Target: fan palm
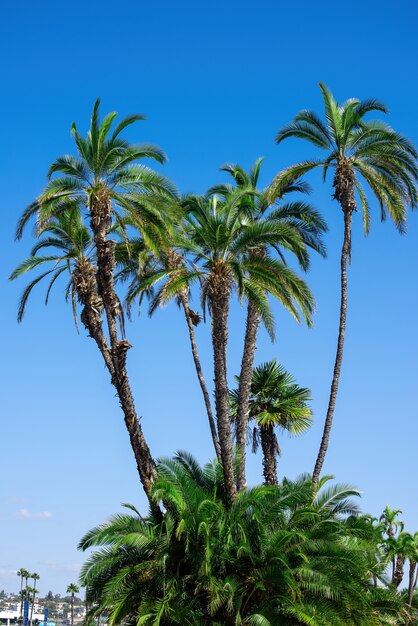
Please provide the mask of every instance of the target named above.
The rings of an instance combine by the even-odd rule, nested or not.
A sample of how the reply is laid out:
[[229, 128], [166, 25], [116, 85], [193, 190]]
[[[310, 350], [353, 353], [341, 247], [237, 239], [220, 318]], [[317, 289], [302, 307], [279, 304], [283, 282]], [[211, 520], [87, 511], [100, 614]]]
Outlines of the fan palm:
[[[297, 239], [284, 236], [269, 246], [258, 247], [250, 251], [250, 255], [255, 259], [266, 254], [267, 250], [284, 260], [283, 252], [293, 253], [304, 270], [308, 270], [309, 260], [307, 247], [325, 255], [325, 250], [322, 240], [322, 235], [327, 229], [326, 224], [321, 216], [314, 208], [304, 201], [287, 201], [287, 196], [293, 192], [309, 193], [309, 186], [298, 180], [284, 183], [280, 191], [276, 189], [275, 200], [271, 203], [268, 189], [258, 189], [259, 176], [263, 158], [258, 158], [248, 173], [238, 164], [226, 164], [220, 168], [232, 176], [235, 186], [227, 184], [212, 187], [209, 193], [216, 193], [225, 198], [237, 188], [248, 190], [241, 200], [241, 209], [249, 220], [257, 222], [267, 221], [284, 224], [295, 232]], [[251, 298], [248, 302], [245, 336], [239, 383], [236, 423], [236, 441], [241, 460], [237, 483], [238, 489], [243, 489], [246, 483], [245, 468], [245, 450], [246, 436], [249, 414], [249, 400], [260, 315]]]
[[[277, 466], [276, 457], [280, 450], [275, 431], [275, 426], [293, 435], [303, 434], [310, 426], [312, 421], [312, 412], [309, 406], [311, 394], [309, 389], [300, 387], [296, 384], [294, 379], [275, 359], [259, 366], [253, 370], [253, 374], [249, 402], [249, 419], [257, 422], [253, 434], [253, 453], [257, 450], [260, 440], [263, 453], [263, 471], [265, 484], [277, 485]], [[237, 415], [239, 399], [239, 387], [230, 393], [232, 411], [233, 415]]]
[[[117, 113], [112, 112], [99, 122], [99, 99], [93, 107], [89, 132], [85, 138], [80, 135], [74, 122], [71, 129], [79, 156], [67, 155], [57, 158], [50, 167], [48, 173], [50, 180], [43, 192], [24, 212], [18, 224], [17, 237], [21, 236], [25, 225], [35, 215], [39, 234], [51, 218], [70, 206], [76, 206], [82, 211], [87, 207], [94, 246], [96, 265], [79, 266], [77, 275], [73, 280], [77, 282], [79, 299], [83, 307], [81, 319], [89, 334], [96, 342], [101, 352], [120, 401], [139, 473], [145, 492], [149, 494], [154, 472], [154, 463], [138, 420], [126, 367], [127, 352], [131, 347], [124, 334], [122, 309], [114, 286], [115, 252], [115, 242], [110, 235], [115, 223], [122, 225], [121, 216], [135, 212], [136, 220], [141, 222], [141, 227], [150, 244], [157, 246], [167, 227], [167, 221], [155, 207], [155, 197], [175, 195], [174, 187], [167, 179], [137, 162], [140, 158], [150, 158], [162, 163], [166, 158], [161, 150], [151, 145], [131, 145], [120, 137], [121, 132], [135, 122], [144, 119], [142, 115], [132, 115], [124, 119], [112, 129]], [[105, 317], [109, 342], [102, 331], [102, 317]], [[121, 323], [120, 335], [117, 326], [118, 318]]]
[[132, 507], [136, 515], [120, 514], [87, 533], [80, 542], [80, 549], [96, 548], [82, 568], [81, 577], [89, 600], [96, 605], [95, 612], [108, 611], [110, 625], [126, 623], [167, 626], [177, 624], [222, 625], [313, 626], [368, 626], [395, 622], [400, 610], [400, 601], [393, 590], [370, 586], [369, 556], [375, 537], [374, 529], [357, 515], [357, 508], [352, 499], [358, 492], [346, 486], [328, 486], [326, 478], [321, 479], [319, 491], [313, 501], [310, 480], [304, 477], [294, 482], [284, 480], [280, 487], [265, 486], [239, 492], [231, 506], [225, 506], [222, 467], [216, 462], [201, 468], [190, 455], [180, 452], [174, 460], [166, 459], [158, 462], [158, 477], [153, 485], [154, 497], [171, 503], [163, 521], [143, 517]]
[[251, 249], [281, 241], [285, 238], [294, 240], [296, 246], [299, 239], [294, 230], [281, 223], [265, 223], [249, 222], [242, 213], [240, 201], [248, 191], [237, 189], [222, 202], [217, 198], [190, 197], [187, 202], [188, 210], [186, 234], [177, 234], [176, 247], [191, 262], [174, 269], [157, 272], [142, 281], [141, 289], [145, 290], [160, 281], [164, 281], [154, 297], [155, 306], [177, 297], [185, 287], [190, 288], [197, 281], [201, 288], [203, 308], [209, 307], [212, 320], [212, 338], [214, 370], [216, 418], [222, 465], [224, 469], [228, 495], [231, 500], [235, 497], [235, 488], [228, 395], [226, 350], [228, 341], [228, 316], [231, 293], [235, 287], [240, 299], [252, 300], [268, 330], [274, 332], [273, 320], [266, 292], [272, 293], [298, 320], [301, 314], [309, 322], [314, 305], [312, 296], [306, 284], [289, 268], [282, 262], [267, 255], [255, 259], [248, 254]]
[[364, 119], [367, 113], [374, 111], [387, 112], [386, 106], [373, 99], [361, 101], [351, 98], [339, 106], [327, 87], [320, 83], [325, 109], [325, 124], [313, 111], [305, 110], [298, 113], [290, 124], [281, 129], [276, 136], [277, 144], [290, 137], [302, 138], [328, 153], [325, 159], [308, 160], [288, 168], [277, 177], [271, 188], [270, 194], [273, 199], [285, 182], [294, 180], [316, 167], [322, 168], [324, 180], [330, 167], [335, 170], [333, 182], [334, 196], [342, 210], [344, 222], [344, 234], [341, 255], [341, 302], [337, 348], [328, 406], [322, 439], [315, 465], [312, 484], [317, 484], [328, 446], [337, 395], [342, 362], [347, 313], [347, 263], [351, 261], [351, 246], [352, 218], [359, 202], [362, 209], [365, 234], [369, 233], [370, 219], [369, 205], [364, 184], [368, 187], [379, 203], [382, 221], [389, 215], [400, 234], [405, 231], [407, 206], [415, 207], [417, 203], [416, 182], [418, 178], [417, 152], [411, 142], [381, 121], [369, 121]]

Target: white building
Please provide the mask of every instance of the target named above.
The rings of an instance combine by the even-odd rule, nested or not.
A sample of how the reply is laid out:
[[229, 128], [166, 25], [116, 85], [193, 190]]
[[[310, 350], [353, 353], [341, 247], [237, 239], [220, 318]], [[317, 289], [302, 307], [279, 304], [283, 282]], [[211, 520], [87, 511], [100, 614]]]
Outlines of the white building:
[[[12, 610], [0, 610], [0, 625], [5, 626], [13, 626], [15, 622], [14, 621], [15, 619], [17, 624], [17, 621], [20, 616], [20, 610]], [[32, 622], [33, 624], [37, 619], [39, 623], [43, 625], [44, 621], [44, 613], [34, 611], [32, 618]]]

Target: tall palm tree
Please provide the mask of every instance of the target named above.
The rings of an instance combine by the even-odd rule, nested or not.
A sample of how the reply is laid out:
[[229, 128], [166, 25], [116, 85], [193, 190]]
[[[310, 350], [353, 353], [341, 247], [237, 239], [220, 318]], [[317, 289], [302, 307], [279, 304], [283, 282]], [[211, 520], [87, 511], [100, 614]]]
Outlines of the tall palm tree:
[[[327, 229], [325, 221], [315, 209], [303, 200], [287, 201], [287, 196], [293, 192], [309, 193], [308, 184], [298, 180], [289, 182], [285, 181], [280, 190], [276, 188], [274, 202], [270, 200], [269, 188], [258, 189], [259, 176], [263, 158], [258, 158], [248, 173], [238, 164], [226, 164], [220, 168], [232, 176], [235, 185], [224, 184], [212, 187], [209, 193], [218, 193], [225, 199], [236, 187], [247, 190], [241, 201], [241, 208], [247, 219], [256, 222], [274, 222], [284, 224], [298, 236], [289, 238], [284, 235], [281, 240], [269, 246], [261, 246], [250, 251], [250, 256], [255, 259], [264, 256], [267, 250], [284, 260], [284, 252], [289, 252], [295, 255], [301, 267], [306, 271], [309, 265], [308, 247], [325, 256], [325, 250], [322, 240], [322, 235]], [[238, 403], [236, 421], [236, 442], [240, 457], [237, 485], [239, 490], [245, 487], [246, 482], [245, 469], [245, 449], [247, 428], [249, 416], [249, 400], [258, 330], [260, 325], [260, 314], [252, 300], [248, 301], [245, 335], [239, 380]]]
[[226, 355], [228, 339], [228, 314], [232, 291], [235, 287], [239, 297], [253, 300], [264, 323], [270, 332], [274, 330], [273, 320], [267, 297], [267, 291], [284, 304], [295, 317], [299, 319], [299, 308], [304, 318], [309, 321], [314, 305], [313, 298], [306, 284], [284, 263], [267, 255], [257, 259], [250, 257], [248, 253], [252, 248], [280, 241], [285, 237], [294, 239], [296, 245], [299, 239], [296, 233], [282, 223], [253, 223], [243, 219], [240, 202], [246, 191], [238, 189], [223, 201], [216, 198], [190, 197], [188, 203], [188, 228], [185, 236], [177, 236], [176, 247], [191, 263], [170, 271], [158, 272], [144, 281], [141, 287], [146, 288], [165, 279], [155, 296], [155, 303], [164, 303], [175, 297], [185, 288], [197, 283], [201, 288], [203, 309], [207, 304], [211, 315], [214, 370], [216, 418], [222, 463], [229, 500], [234, 500], [236, 489], [233, 462], [229, 408]]
[[21, 578], [20, 589], [21, 602], [20, 605], [20, 617], [22, 617], [23, 613], [23, 579], [26, 578], [26, 584], [29, 574], [29, 573], [25, 568], [21, 568], [17, 571], [17, 575]]
[[74, 622], [74, 604], [75, 594], [79, 592], [79, 588], [76, 584], [72, 583], [67, 587], [66, 592], [70, 594], [71, 594], [71, 626], [73, 626]]
[[[275, 432], [275, 427], [294, 435], [302, 434], [310, 427], [312, 420], [312, 412], [309, 406], [311, 398], [311, 393], [309, 389], [300, 387], [296, 384], [294, 378], [274, 359], [255, 368], [253, 373], [249, 403], [249, 419], [257, 422], [253, 432], [253, 453], [257, 450], [260, 441], [263, 453], [263, 471], [265, 484], [277, 485], [277, 454], [281, 452]], [[231, 405], [233, 414], [238, 415], [239, 387], [230, 393]]]
[[324, 159], [308, 160], [288, 168], [277, 177], [271, 188], [271, 198], [275, 197], [276, 189], [280, 189], [284, 182], [294, 180], [315, 168], [322, 167], [324, 180], [330, 167], [335, 170], [333, 181], [334, 195], [343, 212], [344, 232], [340, 263], [341, 269], [341, 296], [338, 341], [326, 418], [321, 442], [313, 473], [313, 485], [317, 484], [327, 451], [337, 395], [342, 363], [347, 314], [347, 263], [351, 263], [351, 248], [352, 218], [360, 203], [363, 213], [364, 232], [369, 233], [370, 219], [369, 205], [364, 184], [368, 187], [380, 206], [382, 221], [389, 214], [399, 232], [403, 233], [405, 229], [407, 206], [415, 207], [417, 203], [416, 182], [418, 178], [417, 151], [409, 141], [383, 122], [365, 120], [366, 114], [373, 111], [387, 113], [387, 107], [374, 99], [361, 101], [351, 98], [339, 106], [327, 87], [320, 83], [325, 109], [325, 123], [313, 111], [305, 110], [298, 113], [292, 121], [278, 132], [275, 142], [279, 143], [290, 137], [302, 138], [328, 153]]
[[[115, 252], [116, 241], [111, 237], [115, 222], [121, 225], [121, 216], [132, 213], [134, 206], [137, 218], [141, 215], [141, 225], [151, 245], [157, 245], [166, 226], [166, 220], [155, 208], [154, 196], [166, 195], [171, 197], [175, 192], [173, 185], [165, 178], [137, 162], [144, 157], [153, 159], [161, 163], [165, 160], [164, 152], [152, 145], [130, 145], [119, 136], [125, 128], [137, 121], [144, 119], [142, 115], [132, 115], [124, 119], [112, 130], [112, 126], [117, 114], [113, 112], [107, 115], [100, 124], [99, 118], [99, 99], [93, 107], [90, 128], [86, 138], [82, 137], [73, 122], [72, 132], [79, 156], [67, 155], [57, 158], [50, 167], [48, 173], [50, 180], [43, 192], [24, 212], [17, 226], [17, 237], [21, 236], [25, 226], [32, 217], [36, 216], [39, 233], [52, 218], [70, 205], [76, 205], [81, 211], [87, 208], [90, 221], [91, 237], [94, 244], [95, 264], [79, 264], [73, 277], [78, 298], [83, 308], [81, 319], [90, 336], [94, 339], [101, 353], [120, 402], [144, 491], [149, 495], [154, 474], [154, 463], [138, 419], [126, 367], [127, 352], [131, 346], [125, 338], [122, 307], [114, 286]], [[103, 330], [103, 320], [106, 325], [108, 340]]]
[[30, 626], [32, 626], [33, 614], [35, 598], [36, 593], [38, 593], [38, 591], [36, 588], [36, 583], [40, 578], [39, 574], [35, 573], [30, 574], [30, 578], [33, 580], [32, 595], [31, 607], [30, 620]]

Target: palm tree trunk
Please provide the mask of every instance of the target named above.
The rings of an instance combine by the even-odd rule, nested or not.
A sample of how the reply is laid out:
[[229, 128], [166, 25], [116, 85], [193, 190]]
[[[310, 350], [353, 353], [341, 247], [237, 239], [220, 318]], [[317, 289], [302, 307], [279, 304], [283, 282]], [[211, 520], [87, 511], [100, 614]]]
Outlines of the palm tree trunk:
[[238, 394], [236, 444], [239, 455], [238, 466], [237, 489], [240, 490], [244, 489], [246, 485], [246, 442], [249, 413], [249, 402], [253, 372], [254, 359], [256, 347], [257, 335], [260, 322], [260, 314], [251, 299], [248, 303], [245, 338], [240, 373]]
[[22, 617], [23, 613], [23, 574], [21, 577], [21, 584], [20, 593], [21, 597], [20, 610], [20, 617]]
[[392, 579], [392, 585], [397, 589], [401, 583], [403, 579], [404, 573], [404, 567], [405, 559], [404, 555], [400, 554], [399, 553], [396, 557], [396, 564]]
[[73, 626], [74, 622], [74, 593], [73, 591], [71, 598], [71, 626]]
[[277, 460], [276, 456], [277, 444], [273, 426], [271, 424], [260, 427], [260, 436], [263, 455], [263, 473], [266, 485], [277, 485]]
[[415, 586], [415, 576], [416, 562], [410, 559], [409, 570], [408, 595], [408, 605], [412, 607], [412, 603]]
[[[104, 306], [103, 298], [97, 291], [96, 269], [87, 259], [83, 259], [77, 266], [73, 274], [73, 280], [79, 301], [83, 306], [81, 317], [82, 322], [98, 346], [111, 377], [111, 381], [117, 392], [119, 400], [124, 416], [125, 424], [129, 434], [131, 446], [133, 450], [139, 475], [146, 494], [150, 497], [152, 483], [155, 471], [155, 465], [145, 439], [137, 416], [132, 394], [126, 370], [126, 352], [131, 346], [126, 340], [113, 342], [110, 348], [105, 334], [103, 330], [102, 313]], [[109, 333], [112, 342], [113, 333]]]
[[187, 294], [182, 292], [180, 296], [188, 328], [191, 348], [196, 371], [199, 382], [202, 392], [205, 404], [212, 438], [217, 458], [221, 462], [221, 451], [219, 442], [209, 394], [207, 388], [199, 356], [194, 328], [194, 324], [192, 318]]
[[231, 437], [231, 426], [230, 422], [226, 360], [226, 352], [228, 337], [228, 320], [230, 289], [227, 280], [222, 276], [214, 277], [211, 291], [212, 337], [214, 364], [215, 397], [217, 425], [226, 493], [228, 500], [233, 501], [236, 494], [233, 465], [233, 457]]
[[34, 607], [35, 595], [35, 588], [32, 595], [31, 611], [30, 616], [29, 625], [32, 626], [33, 616]]
[[339, 329], [337, 347], [335, 362], [328, 406], [324, 428], [321, 442], [313, 473], [312, 481], [314, 491], [317, 487], [319, 478], [323, 465], [328, 446], [333, 417], [335, 408], [342, 363], [347, 314], [347, 263], [351, 258], [351, 234], [352, 214], [353, 210], [350, 204], [345, 211], [343, 206], [344, 220], [344, 237], [341, 255], [341, 295], [340, 308]]

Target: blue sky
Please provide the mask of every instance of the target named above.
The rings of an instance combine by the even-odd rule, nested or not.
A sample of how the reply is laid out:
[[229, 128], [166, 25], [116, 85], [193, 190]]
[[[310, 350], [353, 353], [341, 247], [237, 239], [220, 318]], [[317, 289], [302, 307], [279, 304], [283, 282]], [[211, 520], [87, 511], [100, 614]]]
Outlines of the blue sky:
[[[376, 97], [390, 106], [390, 123], [418, 144], [416, 115], [417, 5], [413, 0], [388, 1], [352, 2], [340, 14], [334, 2], [233, 1], [229, 2], [111, 2], [33, 3], [26, 0], [3, 7], [0, 43], [3, 69], [1, 164], [2, 180], [1, 276], [1, 386], [0, 589], [18, 589], [17, 569], [22, 566], [41, 575], [40, 590], [62, 593], [75, 580], [84, 557], [75, 547], [83, 532], [120, 509], [121, 501], [145, 505], [118, 405], [93, 341], [75, 331], [61, 284], [45, 309], [42, 288], [35, 292], [22, 326], [16, 323], [17, 301], [26, 281], [9, 284], [7, 277], [14, 266], [28, 254], [31, 242], [29, 229], [22, 243], [13, 242], [17, 217], [43, 187], [48, 166], [55, 156], [72, 151], [71, 121], [85, 131], [94, 99], [102, 97], [102, 112], [146, 113], [148, 120], [131, 128], [126, 136], [132, 141], [151, 141], [163, 147], [170, 159], [162, 170], [184, 191], [202, 192], [224, 178], [217, 168], [228, 160], [249, 167], [258, 156], [265, 156], [261, 183], [266, 185], [280, 168], [313, 155], [309, 147], [296, 140], [275, 147], [273, 136], [301, 107], [322, 111], [318, 80], [325, 81], [338, 99]], [[400, 237], [389, 222], [381, 225], [373, 200], [374, 217], [371, 236], [363, 238], [360, 216], [355, 216], [346, 350], [332, 440], [324, 471], [363, 489], [363, 508], [377, 516], [386, 504], [403, 510], [408, 530], [418, 530], [418, 502], [416, 496], [416, 442], [418, 434], [416, 383], [418, 359], [417, 315], [418, 215], [410, 215], [408, 236]], [[169, 455], [182, 448], [193, 452], [203, 463], [214, 455], [188, 348], [185, 324], [175, 306], [166, 308], [150, 320], [144, 315], [127, 329], [134, 348], [129, 355], [130, 374], [143, 427], [154, 455]], [[273, 346], [262, 331], [256, 358], [258, 363], [276, 356], [294, 375], [300, 384], [312, 388], [315, 425], [305, 437], [281, 440], [283, 454], [278, 473], [292, 477], [312, 469], [323, 423], [335, 349], [338, 309], [338, 260], [342, 236], [340, 211], [317, 173], [309, 179], [314, 188], [311, 201], [328, 218], [328, 259], [313, 258], [308, 280], [318, 301], [314, 330], [299, 327], [276, 305], [277, 342]], [[235, 303], [231, 315], [229, 370], [231, 377], [239, 370], [244, 314]], [[197, 331], [208, 380], [212, 380], [208, 326]], [[259, 481], [261, 458], [249, 456], [249, 479]]]

